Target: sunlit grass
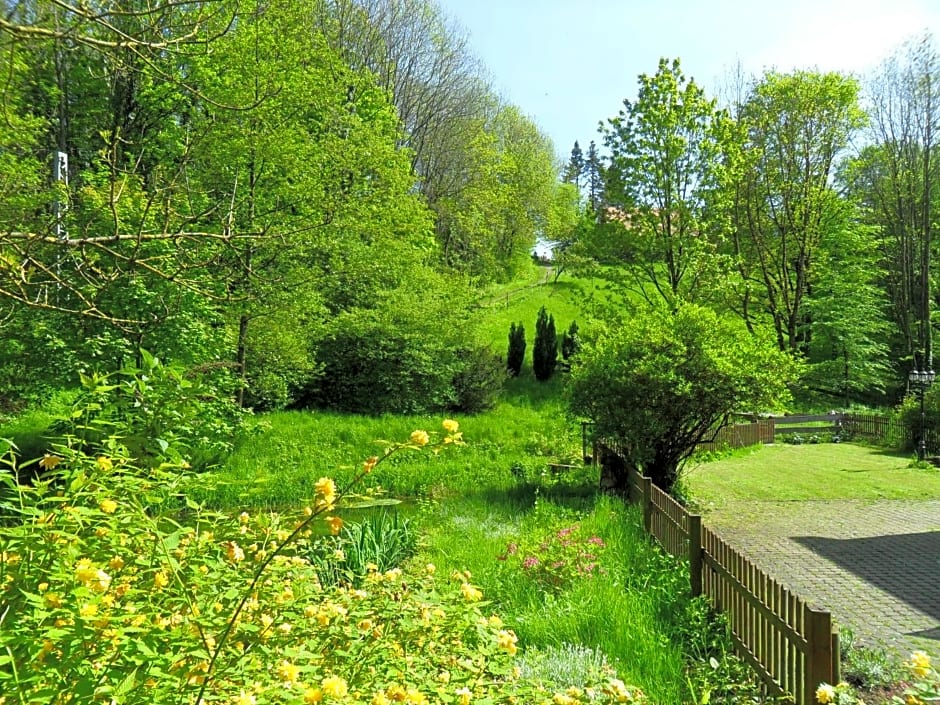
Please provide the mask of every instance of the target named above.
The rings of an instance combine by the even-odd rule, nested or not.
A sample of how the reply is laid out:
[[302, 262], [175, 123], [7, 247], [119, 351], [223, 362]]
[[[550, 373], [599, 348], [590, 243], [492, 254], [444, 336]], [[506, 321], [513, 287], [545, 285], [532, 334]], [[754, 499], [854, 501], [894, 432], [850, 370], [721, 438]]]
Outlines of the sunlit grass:
[[762, 446], [716, 461], [688, 468], [683, 479], [695, 500], [705, 508], [718, 507], [733, 501], [763, 500], [790, 501], [837, 499], [871, 500], [880, 499], [940, 499], [940, 470], [932, 468], [924, 469], [913, 467], [909, 456], [879, 448], [847, 443], [823, 443], [798, 445], [778, 444]]

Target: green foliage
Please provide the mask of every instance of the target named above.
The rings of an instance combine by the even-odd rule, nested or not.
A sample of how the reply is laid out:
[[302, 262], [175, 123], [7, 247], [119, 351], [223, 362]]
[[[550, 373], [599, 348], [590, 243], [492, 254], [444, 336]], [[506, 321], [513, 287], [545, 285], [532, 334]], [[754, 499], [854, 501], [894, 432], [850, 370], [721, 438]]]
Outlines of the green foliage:
[[594, 420], [597, 435], [619, 444], [623, 457], [667, 491], [676, 482], [682, 463], [694, 452], [696, 445], [737, 410], [768, 410], [788, 399], [787, 385], [798, 371], [798, 365], [764, 338], [750, 334], [741, 326], [718, 317], [713, 311], [687, 303], [673, 312], [650, 309], [636, 311], [633, 316], [600, 330], [594, 339], [587, 343], [574, 364], [570, 387], [570, 406], [574, 413]]
[[588, 580], [602, 570], [603, 559], [601, 555], [607, 546], [600, 536], [584, 534], [579, 524], [559, 526], [535, 539], [531, 544], [510, 542], [499, 559], [507, 562], [508, 567], [521, 571], [547, 593], [557, 593], [568, 588], [576, 581]]
[[922, 651], [914, 651], [911, 655], [910, 660], [904, 664], [913, 682], [904, 691], [904, 699], [896, 695], [892, 697], [892, 703], [927, 703], [940, 701], [940, 672], [934, 667], [928, 654]]
[[395, 568], [402, 568], [408, 558], [415, 554], [417, 546], [417, 532], [412, 522], [398, 514], [383, 511], [355, 524], [344, 525], [339, 535], [333, 538], [326, 538], [310, 547], [309, 557], [322, 584], [327, 586], [342, 585], [361, 586], [370, 573], [384, 573]]
[[233, 380], [224, 368], [213, 370], [187, 369], [177, 364], [165, 364], [145, 350], [140, 350], [139, 366], [128, 365], [116, 372], [106, 374], [94, 373], [81, 376], [82, 390], [73, 403], [70, 413], [56, 425], [58, 431], [65, 434], [90, 454], [112, 452], [110, 445], [117, 439], [135, 464], [153, 468], [164, 463], [202, 467], [219, 462], [232, 448], [232, 441], [242, 415], [233, 403]]
[[893, 653], [882, 647], [871, 647], [857, 644], [853, 630], [840, 626], [840, 646], [842, 679], [858, 689], [871, 690], [888, 687], [902, 681], [906, 675], [899, 658]]
[[507, 370], [502, 358], [485, 347], [479, 347], [458, 352], [459, 367], [453, 379], [453, 386], [455, 399], [452, 405], [452, 410], [465, 413], [477, 413], [489, 410], [495, 407], [504, 388], [507, 377]]
[[562, 356], [565, 361], [570, 361], [571, 358], [576, 355], [579, 350], [581, 345], [578, 333], [579, 329], [576, 322], [574, 320], [562, 337], [561, 346], [561, 350]]
[[544, 381], [550, 378], [554, 373], [557, 362], [558, 348], [554, 319], [550, 313], [549, 315], [543, 305], [539, 312], [536, 322], [536, 335], [533, 350], [533, 370], [537, 380]]
[[521, 322], [517, 324], [514, 322], [510, 325], [509, 334], [509, 341], [507, 355], [507, 368], [510, 375], [517, 376], [520, 374], [525, 358], [526, 343], [524, 326]]

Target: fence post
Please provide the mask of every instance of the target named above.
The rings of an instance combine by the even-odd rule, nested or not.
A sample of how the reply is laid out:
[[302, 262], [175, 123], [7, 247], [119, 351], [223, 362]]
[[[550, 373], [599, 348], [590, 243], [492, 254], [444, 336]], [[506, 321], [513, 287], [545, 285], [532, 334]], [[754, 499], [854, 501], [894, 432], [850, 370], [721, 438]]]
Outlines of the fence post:
[[643, 485], [643, 505], [644, 527], [647, 534], [652, 536], [652, 479], [643, 475], [639, 475]]
[[692, 598], [702, 595], [702, 551], [701, 516], [696, 514], [689, 514], [688, 519], [689, 543], [689, 560], [691, 592]]
[[804, 677], [803, 698], [797, 702], [803, 705], [808, 705], [816, 701], [815, 694], [816, 690], [821, 683], [827, 682], [835, 686], [836, 681], [833, 681], [833, 652], [832, 621], [830, 612], [815, 610], [805, 607], [806, 621], [805, 620], [807, 647]]
[[842, 681], [841, 672], [841, 656], [840, 635], [838, 625], [832, 625], [831, 644], [831, 657], [832, 663], [831, 670], [831, 684], [836, 684]]

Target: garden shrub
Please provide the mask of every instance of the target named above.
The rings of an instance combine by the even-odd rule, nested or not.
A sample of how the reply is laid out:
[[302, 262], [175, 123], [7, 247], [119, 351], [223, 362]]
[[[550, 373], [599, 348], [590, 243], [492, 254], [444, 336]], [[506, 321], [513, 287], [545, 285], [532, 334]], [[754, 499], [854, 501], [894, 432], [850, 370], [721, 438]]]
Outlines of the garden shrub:
[[453, 380], [454, 400], [452, 407], [454, 411], [466, 413], [477, 413], [491, 409], [495, 406], [502, 391], [507, 377], [507, 370], [501, 359], [487, 348], [482, 347], [461, 351], [458, 355], [459, 368]]
[[524, 362], [526, 346], [525, 332], [523, 324], [511, 323], [509, 333], [509, 342], [507, 354], [507, 368], [511, 376], [519, 376]]
[[568, 329], [563, 335], [561, 343], [561, 352], [564, 360], [568, 361], [577, 354], [580, 349], [579, 329], [576, 322], [573, 320]]
[[[343, 496], [330, 478], [319, 479], [313, 504], [299, 516], [271, 513], [229, 515], [209, 512], [187, 499], [181, 512], [179, 503], [193, 477], [180, 468], [157, 467], [143, 474], [114, 441], [103, 444], [112, 454], [93, 456], [65, 443], [41, 461], [46, 475], [29, 487], [15, 482], [16, 459], [8, 452], [4, 457], [9, 469], [0, 473], [2, 508], [8, 522], [0, 539], [0, 691], [23, 703], [60, 702], [64, 693], [74, 705], [222, 702], [238, 704], [344, 702], [358, 705], [395, 702], [426, 703], [573, 701], [572, 694], [550, 692], [540, 683], [520, 678], [511, 660], [518, 650], [516, 635], [491, 613], [467, 571], [439, 577], [433, 565], [383, 571], [370, 568], [361, 589], [323, 586], [305, 555], [314, 521], [323, 521], [336, 533], [342, 526], [336, 517], [326, 516]], [[444, 436], [434, 444], [425, 431], [415, 431], [407, 443], [390, 445], [383, 457], [364, 462], [359, 479], [396, 450], [458, 443], [457, 424], [446, 420]], [[596, 681], [580, 684], [592, 690], [595, 703], [642, 701], [642, 695], [603, 673]]]
[[536, 379], [544, 381], [550, 378], [554, 373], [557, 363], [557, 339], [554, 321], [553, 317], [548, 313], [543, 305], [539, 311], [536, 323], [536, 336], [533, 351], [533, 369]]

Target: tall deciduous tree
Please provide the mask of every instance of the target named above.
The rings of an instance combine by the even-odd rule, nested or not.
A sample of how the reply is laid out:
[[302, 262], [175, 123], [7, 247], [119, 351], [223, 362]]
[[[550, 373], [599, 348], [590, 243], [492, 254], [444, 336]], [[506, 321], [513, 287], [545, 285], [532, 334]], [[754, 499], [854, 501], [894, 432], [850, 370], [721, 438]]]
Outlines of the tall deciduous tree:
[[867, 144], [849, 169], [851, 194], [867, 206], [871, 222], [877, 226], [877, 235], [886, 264], [885, 287], [891, 302], [892, 317], [900, 337], [900, 353], [909, 358], [922, 351], [927, 364], [932, 358], [932, 338], [929, 324], [932, 283], [930, 265], [933, 254], [933, 234], [940, 209], [940, 159], [936, 153], [940, 128], [940, 56], [932, 36], [928, 34], [908, 42], [883, 63], [867, 85], [870, 121]]
[[713, 101], [706, 98], [702, 89], [682, 73], [679, 62], [661, 59], [656, 75], [640, 75], [637, 100], [624, 100], [624, 109], [603, 128], [604, 140], [611, 153], [606, 176], [606, 199], [609, 217], [608, 237], [617, 239], [612, 255], [617, 252], [632, 287], [649, 301], [660, 300], [669, 303], [697, 299], [706, 288], [701, 286], [702, 278], [715, 270], [715, 242], [724, 235], [721, 223], [714, 219], [721, 211], [707, 207], [721, 186], [721, 164], [720, 123], [724, 119]]
[[[807, 352], [811, 335], [811, 321], [806, 304], [815, 280], [814, 263], [830, 223], [840, 209], [839, 198], [831, 184], [836, 157], [845, 148], [852, 133], [864, 124], [864, 115], [858, 104], [859, 86], [854, 79], [835, 73], [824, 74], [800, 71], [789, 74], [767, 73], [753, 87], [740, 113], [744, 141], [735, 201], [734, 246], [742, 274], [756, 285], [747, 291], [760, 290], [760, 307], [771, 315], [780, 349]], [[754, 307], [744, 309], [749, 323], [753, 323]]]

